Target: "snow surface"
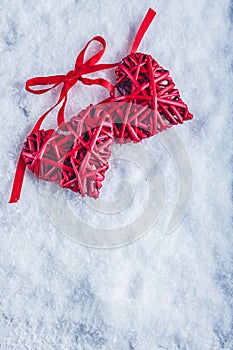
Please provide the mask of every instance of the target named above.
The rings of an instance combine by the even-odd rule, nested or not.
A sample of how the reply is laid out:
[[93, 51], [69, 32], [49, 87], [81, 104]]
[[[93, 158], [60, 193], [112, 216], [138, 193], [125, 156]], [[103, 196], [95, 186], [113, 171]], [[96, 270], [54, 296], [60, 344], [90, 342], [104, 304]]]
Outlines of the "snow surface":
[[[1, 146], [0, 171], [1, 234], [0, 279], [1, 290], [0, 309], [0, 348], [4, 349], [127, 350], [187, 349], [202, 350], [233, 349], [232, 287], [231, 184], [230, 166], [231, 126], [231, 73], [232, 35], [231, 28], [232, 8], [229, 0], [185, 0], [150, 1], [76, 0], [55, 1], [0, 0], [0, 97], [1, 113], [0, 124]], [[121, 248], [104, 250], [84, 247], [74, 243], [57, 230], [47, 214], [38, 190], [38, 183], [33, 175], [27, 172], [20, 203], [12, 205], [7, 204], [17, 160], [23, 141], [37, 119], [56, 100], [57, 92], [40, 96], [34, 96], [24, 91], [25, 81], [30, 77], [65, 73], [72, 69], [77, 54], [91, 37], [100, 34], [107, 40], [108, 46], [102, 62], [116, 62], [128, 53], [135, 33], [149, 6], [157, 11], [157, 17], [150, 27], [140, 47], [140, 51], [149, 53], [171, 71], [172, 76], [195, 118], [184, 125], [176, 128], [186, 147], [192, 167], [193, 190], [191, 200], [184, 220], [172, 235], [166, 235], [155, 227], [142, 238], [134, 243]], [[82, 86], [75, 86], [70, 95], [68, 116], [76, 114], [78, 110], [105, 97], [106, 93], [101, 89]], [[165, 209], [161, 217], [161, 227], [166, 227], [177, 190], [174, 166], [165, 166], [165, 175], [169, 209]], [[111, 200], [111, 179], [109, 175], [102, 191]], [[149, 148], [158, 150], [158, 138], [146, 141]], [[44, 124], [46, 128], [54, 126], [55, 116], [53, 113]], [[81, 210], [82, 200], [71, 205]], [[113, 163], [112, 174], [118, 174]], [[110, 77], [110, 72], [103, 75]]]

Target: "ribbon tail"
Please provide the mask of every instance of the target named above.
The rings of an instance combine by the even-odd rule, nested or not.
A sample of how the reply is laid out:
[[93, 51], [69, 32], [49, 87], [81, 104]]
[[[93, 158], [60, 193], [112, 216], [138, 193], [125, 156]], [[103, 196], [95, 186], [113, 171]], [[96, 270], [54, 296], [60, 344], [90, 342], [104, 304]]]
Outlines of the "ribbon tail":
[[66, 125], [64, 117], [65, 109], [67, 101], [67, 94], [64, 98], [64, 101], [61, 107], [58, 112], [57, 118], [57, 122], [58, 126], [62, 131], [66, 131]]
[[[67, 99], [67, 98], [63, 91], [62, 91], [59, 99], [56, 103], [55, 105], [54, 105], [42, 115], [36, 123], [31, 133], [33, 133], [38, 130], [40, 129], [42, 123], [49, 113], [60, 104], [63, 99], [64, 99], [64, 102], [61, 109], [63, 110], [61, 111], [59, 111], [58, 114], [60, 122], [60, 124], [64, 123], [64, 109]], [[58, 125], [59, 127], [59, 123], [58, 121]]]
[[15, 174], [15, 176], [12, 188], [11, 196], [9, 202], [9, 203], [13, 203], [17, 202], [20, 198], [20, 195], [23, 183], [24, 176], [26, 165], [23, 158], [22, 153], [21, 153], [19, 158]]
[[130, 54], [132, 54], [136, 52], [138, 48], [143, 37], [151, 23], [154, 18], [156, 14], [156, 12], [152, 9], [150, 7], [144, 19], [143, 20], [137, 33], [134, 41], [132, 47]]
[[[15, 176], [12, 188], [11, 196], [9, 202], [9, 203], [13, 203], [17, 202], [20, 198], [20, 195], [23, 183], [26, 166], [24, 159], [21, 152], [18, 162], [15, 174]], [[40, 127], [43, 121], [50, 112], [51, 111], [62, 101], [63, 97], [64, 96], [61, 96], [57, 103], [51, 108], [38, 120], [31, 133], [35, 132], [35, 131], [39, 130]], [[65, 100], [62, 107], [63, 116], [64, 118], [64, 109], [66, 102], [67, 98], [65, 96]], [[62, 115], [60, 115], [61, 121], [62, 123]]]
[[[43, 94], [51, 90], [63, 82], [63, 86], [58, 100], [55, 105], [43, 114], [36, 123], [31, 133], [33, 133], [40, 129], [42, 123], [49, 113], [62, 102], [62, 105], [58, 112], [57, 119], [58, 127], [63, 130], [66, 130], [65, 115], [65, 108], [67, 103], [69, 90], [74, 86], [77, 81], [81, 81], [87, 85], [91, 85], [96, 84], [102, 86], [108, 90], [113, 98], [114, 96], [114, 86], [106, 80], [102, 78], [95, 79], [83, 78], [81, 74], [87, 74], [105, 69], [113, 68], [118, 65], [117, 63], [111, 64], [96, 64], [100, 59], [104, 53], [106, 46], [104, 38], [97, 36], [90, 40], [80, 53], [77, 59], [74, 71], [71, 71], [65, 75], [50, 76], [44, 77], [37, 77], [29, 79], [26, 83], [26, 90], [34, 94]], [[21, 151], [21, 153], [18, 162], [9, 203], [14, 203], [19, 200], [23, 182], [26, 165]], [[84, 64], [84, 59], [85, 53], [89, 45], [93, 41], [98, 41], [102, 46], [101, 50], [87, 61]], [[34, 90], [35, 87], [41, 85], [53, 85], [47, 88]]]

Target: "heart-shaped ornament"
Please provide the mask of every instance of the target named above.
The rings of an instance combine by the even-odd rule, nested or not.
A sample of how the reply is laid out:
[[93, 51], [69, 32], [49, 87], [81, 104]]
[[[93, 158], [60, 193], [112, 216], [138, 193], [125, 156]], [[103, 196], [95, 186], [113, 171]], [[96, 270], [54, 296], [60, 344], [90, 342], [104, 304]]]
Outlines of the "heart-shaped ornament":
[[121, 95], [116, 99], [118, 102], [113, 103], [109, 112], [115, 125], [115, 133], [117, 138], [117, 142], [122, 143], [133, 141], [138, 142], [145, 138], [150, 137], [160, 132], [165, 130], [173, 125], [181, 124], [185, 121], [193, 118], [193, 116], [189, 111], [187, 105], [182, 101], [168, 70], [166, 70], [155, 60], [149, 55], [141, 53], [133, 53], [124, 58], [116, 70], [116, 84], [115, 86]]
[[[156, 14], [154, 10], [149, 9], [137, 33], [129, 55], [119, 63], [107, 64], [97, 64], [105, 51], [106, 45], [104, 38], [97, 36], [91, 39], [80, 52], [76, 60], [75, 67], [65, 75], [61, 75], [42, 77], [37, 77], [30, 79], [26, 82], [26, 90], [35, 94], [42, 94], [47, 92], [61, 84], [63, 84], [58, 101], [39, 118], [31, 133], [24, 144], [17, 166], [10, 202], [13, 203], [19, 200], [26, 166], [42, 179], [54, 182], [64, 188], [68, 188], [76, 192], [80, 192], [82, 196], [86, 195], [97, 198], [107, 169], [113, 141], [120, 143], [124, 143], [132, 141], [137, 142], [161, 132], [174, 125], [181, 124], [186, 120], [192, 119], [192, 115], [189, 111], [187, 105], [182, 101], [168, 70], [166, 70], [155, 60], [149, 55], [136, 52], [145, 33]], [[69, 123], [64, 123], [64, 113], [68, 98], [68, 92], [78, 81], [86, 85], [97, 85], [106, 88], [110, 93], [110, 97], [101, 102], [96, 106], [90, 106], [71, 119]], [[41, 125], [48, 114], [62, 102], [57, 117], [57, 124], [61, 130], [66, 130], [66, 134], [61, 134], [54, 130], [41, 130]], [[116, 82], [115, 86], [103, 78], [86, 78], [84, 75], [116, 67]], [[89, 45], [94, 41], [99, 42], [103, 47], [87, 61], [83, 60]], [[41, 85], [50, 85], [50, 87], [33, 89]], [[115, 91], [119, 91], [119, 96], [115, 96]]]
[[111, 145], [114, 139], [113, 127], [109, 115], [98, 107], [90, 106], [71, 119], [66, 125], [67, 133], [61, 134], [52, 129], [48, 130], [39, 130], [28, 136], [26, 141], [23, 146], [22, 155], [27, 166], [35, 175], [41, 179], [57, 183], [64, 188], [68, 188], [76, 192], [80, 192], [82, 196], [86, 195], [96, 198], [99, 196], [99, 191], [102, 186], [102, 182], [105, 177], [105, 173], [109, 166], [108, 161], [111, 154]]

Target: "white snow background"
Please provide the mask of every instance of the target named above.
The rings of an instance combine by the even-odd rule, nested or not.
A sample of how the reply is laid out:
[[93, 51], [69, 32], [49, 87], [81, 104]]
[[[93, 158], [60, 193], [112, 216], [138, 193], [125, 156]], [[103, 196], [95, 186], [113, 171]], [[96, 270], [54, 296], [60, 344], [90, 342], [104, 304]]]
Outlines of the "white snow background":
[[[231, 188], [230, 162], [231, 130], [231, 102], [232, 82], [231, 69], [232, 41], [231, 22], [233, 11], [229, 0], [176, 0], [158, 1], [68, 0], [60, 1], [0, 0], [0, 104], [1, 108], [0, 129], [1, 140], [0, 175], [1, 232], [0, 237], [0, 349], [34, 350], [38, 349], [91, 350], [105, 349], [110, 350], [188, 350], [233, 349], [232, 287]], [[31, 77], [66, 73], [73, 68], [77, 54], [94, 35], [102, 35], [107, 41], [107, 50], [101, 62], [116, 62], [128, 54], [132, 41], [140, 23], [150, 6], [157, 10], [157, 15], [144, 38], [139, 50], [150, 54], [169, 70], [183, 98], [194, 115], [194, 119], [176, 128], [188, 151], [193, 173], [193, 193], [187, 213], [182, 223], [172, 235], [161, 235], [159, 240], [156, 228], [134, 243], [118, 249], [104, 250], [83, 247], [64, 237], [54, 226], [50, 220], [41, 201], [36, 178], [27, 171], [20, 202], [13, 205], [8, 204], [14, 172], [23, 141], [41, 114], [55, 102], [58, 91], [39, 96], [29, 94], [24, 89], [25, 81]], [[67, 113], [68, 117], [77, 113], [81, 109], [106, 97], [106, 92], [100, 88], [81, 86], [77, 84], [71, 93]], [[55, 113], [44, 124], [45, 129], [55, 125]], [[154, 137], [146, 142], [156, 150], [158, 140]], [[111, 192], [111, 180], [107, 181], [103, 193]], [[176, 186], [169, 186], [169, 196], [176, 196]], [[167, 178], [173, 179], [173, 167], [167, 167]], [[106, 72], [102, 76], [110, 77], [112, 73]]]

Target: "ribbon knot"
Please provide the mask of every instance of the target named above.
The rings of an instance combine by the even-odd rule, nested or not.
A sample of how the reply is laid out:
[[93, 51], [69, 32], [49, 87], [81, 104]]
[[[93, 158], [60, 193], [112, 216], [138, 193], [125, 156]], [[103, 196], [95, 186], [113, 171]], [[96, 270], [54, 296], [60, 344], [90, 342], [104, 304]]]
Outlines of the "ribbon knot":
[[[106, 64], [97, 64], [104, 53], [106, 47], [106, 43], [103, 37], [99, 36], [96, 36], [90, 40], [79, 54], [77, 58], [74, 70], [69, 71], [66, 75], [59, 75], [43, 77], [36, 77], [28, 80], [25, 85], [26, 90], [34, 94], [43, 94], [63, 83], [59, 98], [55, 105], [53, 106], [40, 117], [33, 129], [31, 133], [39, 130], [43, 121], [50, 112], [63, 101], [62, 105], [58, 112], [57, 121], [58, 125], [62, 130], [66, 130], [64, 119], [64, 112], [68, 97], [67, 96], [70, 89], [79, 81], [86, 85], [92, 85], [94, 84], [99, 85], [107, 89], [110, 93], [111, 97], [114, 97], [114, 86], [106, 80], [101, 78], [94, 79], [82, 77], [83, 75], [118, 66], [120, 63]], [[18, 162], [13, 185], [11, 196], [9, 203], [13, 203], [19, 201], [26, 165], [21, 152]], [[130, 53], [135, 53], [146, 31], [155, 15], [155, 11], [150, 8], [137, 33]], [[103, 46], [98, 52], [85, 62], [84, 61], [84, 57], [89, 44], [94, 41], [98, 42]], [[40, 85], [52, 85], [51, 87], [42, 89], [33, 89], [31, 88]], [[108, 102], [108, 98], [105, 102]]]
[[72, 70], [70, 71], [66, 74], [66, 76], [68, 79], [69, 80], [75, 80], [76, 83], [79, 79], [80, 78], [80, 74], [76, 71]]
[[[63, 102], [58, 112], [57, 119], [58, 128], [59, 126], [61, 130], [66, 130], [66, 126], [64, 118], [64, 113], [68, 98], [68, 93], [71, 88], [79, 81], [86, 85], [92, 85], [96, 84], [105, 88], [110, 92], [111, 96], [114, 96], [114, 87], [111, 83], [106, 80], [102, 78], [84, 78], [83, 75], [89, 74], [98, 71], [115, 67], [119, 64], [118, 63], [108, 64], [97, 64], [103, 55], [105, 51], [106, 47], [106, 43], [103, 37], [99, 36], [95, 36], [90, 40], [79, 54], [77, 58], [74, 70], [69, 71], [66, 75], [59, 75], [43, 77], [37, 77], [29, 79], [26, 83], [25, 89], [29, 92], [36, 94], [43, 94], [63, 83], [63, 86], [61, 90], [60, 95], [56, 103], [40, 117], [33, 129], [32, 132], [37, 131], [40, 127], [43, 121], [50, 112], [57, 106], [62, 102]], [[84, 61], [84, 57], [88, 47], [93, 41], [99, 42], [103, 47], [94, 55], [85, 62]], [[31, 88], [40, 85], [53, 85], [49, 88], [37, 89]]]

